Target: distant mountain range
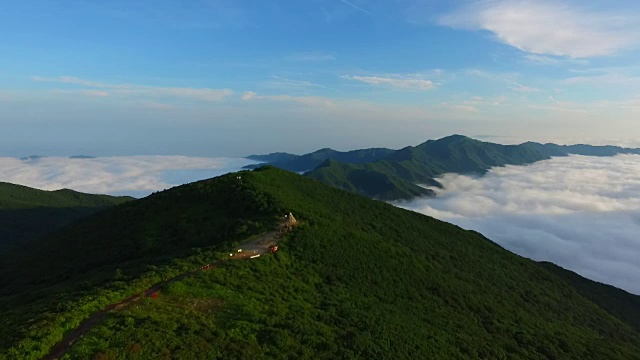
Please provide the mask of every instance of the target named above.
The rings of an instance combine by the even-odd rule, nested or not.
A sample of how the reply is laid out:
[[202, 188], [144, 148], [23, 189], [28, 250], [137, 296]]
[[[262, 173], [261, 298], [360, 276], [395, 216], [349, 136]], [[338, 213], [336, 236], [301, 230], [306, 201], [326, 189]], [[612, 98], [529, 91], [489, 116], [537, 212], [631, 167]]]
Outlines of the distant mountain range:
[[[20, 158], [20, 160], [27, 161], [33, 161], [38, 160], [44, 158], [46, 158], [46, 156], [36, 155], [32, 155]], [[70, 159], [92, 159], [96, 158], [94, 156], [82, 155], [72, 155], [74, 156], [69, 156]]]
[[418, 196], [431, 196], [435, 193], [426, 187], [441, 186], [434, 178], [445, 173], [472, 174], [482, 175], [494, 166], [515, 165], [524, 165], [560, 156], [567, 156], [572, 154], [591, 156], [613, 156], [619, 154], [640, 154], [640, 149], [635, 149], [612, 146], [570, 145], [544, 144], [529, 142], [517, 145], [504, 145], [481, 141], [460, 135], [454, 135], [436, 140], [431, 140], [416, 146], [410, 146], [397, 150], [381, 148], [366, 149], [343, 152], [325, 148], [305, 155], [296, 155], [284, 153], [276, 153], [265, 155], [252, 155], [247, 158], [265, 163], [249, 165], [245, 168], [256, 168], [267, 164], [291, 171], [303, 173], [307, 176], [336, 187], [365, 195], [375, 199], [388, 200], [410, 199]]

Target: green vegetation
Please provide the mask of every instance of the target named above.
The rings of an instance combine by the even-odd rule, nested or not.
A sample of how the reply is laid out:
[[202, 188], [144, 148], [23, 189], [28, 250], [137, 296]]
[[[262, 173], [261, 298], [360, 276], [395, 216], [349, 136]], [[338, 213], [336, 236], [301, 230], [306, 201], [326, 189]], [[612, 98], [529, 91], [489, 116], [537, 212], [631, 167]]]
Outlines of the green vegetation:
[[640, 331], [640, 296], [634, 295], [610, 285], [604, 284], [587, 279], [573, 272], [548, 262], [540, 263], [549, 270], [567, 281], [582, 295], [601, 307], [614, 316], [625, 322], [637, 331]]
[[118, 197], [103, 195], [86, 194], [66, 189], [54, 191], [43, 191], [24, 186], [7, 183], [0, 183], [0, 252], [42, 236], [49, 232], [57, 230], [74, 221], [111, 206], [123, 203], [134, 199], [129, 197]]
[[367, 196], [373, 198], [385, 200], [392, 199], [409, 199], [421, 196], [435, 196], [435, 191], [421, 187], [403, 179], [396, 175], [391, 171], [386, 171], [385, 162], [378, 162], [369, 164], [355, 165], [345, 164], [329, 159], [313, 171], [305, 175], [332, 186]]
[[[322, 149], [312, 153], [300, 156], [283, 153], [275, 153], [267, 155], [252, 155], [248, 158], [264, 162], [283, 169], [298, 172], [308, 171], [305, 175], [333, 186], [377, 199], [388, 200], [410, 199], [419, 196], [431, 196], [434, 192], [415, 185], [441, 186], [434, 178], [445, 173], [476, 174], [485, 174], [491, 167], [509, 165], [522, 165], [548, 159], [552, 156], [566, 156], [573, 154], [592, 156], [611, 156], [624, 153], [640, 154], [640, 149], [632, 149], [613, 146], [568, 145], [544, 144], [529, 142], [518, 145], [502, 145], [476, 140], [460, 135], [453, 135], [437, 140], [431, 140], [414, 147], [410, 146], [396, 151], [388, 149], [366, 149], [347, 152], [339, 152], [329, 149]], [[251, 169], [263, 166], [261, 164], [246, 166]]]
[[510, 164], [517, 165], [530, 163], [549, 158], [549, 156], [527, 146], [513, 145], [502, 145], [483, 142], [458, 135], [454, 135], [439, 140], [429, 141], [415, 147], [406, 147], [391, 154], [382, 160], [358, 165], [341, 164], [336, 162], [326, 163], [304, 175], [343, 189], [357, 192], [370, 197], [387, 200], [409, 199], [423, 195], [432, 195], [416, 184], [440, 186], [433, 178], [439, 175], [451, 172], [457, 173], [484, 174], [490, 167]]
[[272, 163], [273, 162], [281, 162], [293, 160], [301, 156], [282, 152], [275, 152], [277, 153], [272, 153], [264, 155], [257, 155], [255, 154], [247, 156], [246, 158], [252, 160]]
[[46, 354], [47, 350], [62, 338], [64, 332], [76, 326], [92, 312], [139, 292], [162, 279], [171, 277], [219, 257], [215, 250], [230, 247], [234, 242], [265, 231], [275, 224], [278, 216], [271, 210], [274, 206], [270, 198], [245, 185], [232, 174], [211, 180], [178, 187], [112, 208], [85, 218], [58, 232], [0, 255], [0, 332], [0, 343], [7, 347], [9, 358], [36, 359]]
[[[394, 152], [394, 150], [383, 148], [375, 148], [355, 150], [346, 152], [341, 152], [328, 148], [324, 148], [311, 153], [299, 156], [283, 153], [275, 153], [261, 156], [257, 155], [252, 155], [247, 158], [267, 162], [271, 165], [287, 170], [295, 172], [305, 172], [313, 169], [329, 159], [350, 164], [363, 164], [377, 161], [385, 158]], [[253, 169], [262, 166], [262, 164], [244, 166], [248, 169]]]
[[[92, 312], [141, 290], [156, 280], [190, 270], [221, 256], [220, 252], [240, 240], [263, 232], [275, 225], [280, 214], [291, 211], [303, 224], [287, 236], [278, 253], [249, 261], [225, 261], [221, 267], [206, 271], [163, 288], [158, 299], [146, 298], [120, 311], [110, 313], [68, 351], [64, 359], [259, 359], [263, 358], [302, 359], [448, 359], [471, 358], [502, 359], [639, 359], [640, 335], [623, 317], [637, 317], [637, 307], [629, 306], [616, 315], [547, 267], [510, 253], [478, 234], [425, 216], [324, 185], [317, 181], [271, 167], [267, 167], [182, 186], [104, 211], [35, 244], [30, 251], [13, 254], [14, 261], [0, 270], [0, 343], [7, 358], [36, 359]], [[639, 299], [611, 288], [602, 299], [624, 303]]]

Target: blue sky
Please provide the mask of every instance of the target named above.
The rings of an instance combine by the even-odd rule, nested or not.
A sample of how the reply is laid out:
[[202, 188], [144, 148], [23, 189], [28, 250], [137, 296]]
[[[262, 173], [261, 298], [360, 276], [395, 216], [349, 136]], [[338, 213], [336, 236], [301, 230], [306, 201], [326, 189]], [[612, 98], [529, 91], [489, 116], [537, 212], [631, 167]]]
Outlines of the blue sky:
[[342, 149], [376, 146], [400, 147], [456, 132], [506, 143], [528, 140], [636, 145], [640, 105], [640, 5], [635, 1], [618, 1], [613, 5], [598, 1], [516, 1], [322, 0], [254, 1], [244, 0], [144, 1], [25, 1], [6, 2], [0, 15], [0, 126], [0, 156], [92, 154], [97, 155], [170, 154], [217, 156], [233, 156], [274, 151], [304, 152], [327, 146]]

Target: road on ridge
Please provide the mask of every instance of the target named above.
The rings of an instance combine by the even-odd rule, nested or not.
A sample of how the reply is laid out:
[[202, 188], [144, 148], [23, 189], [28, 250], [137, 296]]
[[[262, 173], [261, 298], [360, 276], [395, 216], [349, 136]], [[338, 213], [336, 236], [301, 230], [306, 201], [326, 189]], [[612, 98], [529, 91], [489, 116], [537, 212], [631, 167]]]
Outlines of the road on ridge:
[[[42, 360], [54, 360], [64, 355], [77, 339], [84, 335], [110, 312], [116, 311], [125, 306], [140, 299], [144, 296], [150, 296], [157, 292], [160, 288], [174, 282], [178, 281], [202, 271], [214, 268], [221, 264], [225, 259], [208, 264], [196, 270], [183, 273], [177, 276], [155, 284], [142, 292], [134, 295], [119, 302], [109, 305], [99, 312], [95, 313], [85, 320], [73, 331], [63, 338], [60, 342], [56, 344]], [[242, 259], [247, 258], [244, 253], [260, 255], [271, 251], [269, 246], [278, 244], [284, 234], [288, 232], [297, 222], [290, 213], [288, 218], [287, 215], [277, 231], [272, 231], [257, 237], [242, 244], [243, 252], [234, 254], [229, 259]], [[239, 254], [244, 254], [240, 256], [234, 256]]]
[[186, 272], [170, 279], [157, 283], [140, 293], [136, 294], [117, 303], [111, 304], [82, 322], [77, 328], [62, 339], [59, 343], [54, 346], [46, 356], [41, 359], [46, 360], [53, 360], [58, 358], [65, 354], [67, 350], [71, 347], [76, 340], [82, 336], [92, 328], [110, 312], [116, 311], [129, 304], [138, 300], [144, 296], [150, 296], [157, 292], [162, 287], [174, 282], [179, 281], [187, 277], [192, 276], [201, 271], [217, 267], [223, 261], [219, 261], [209, 264], [197, 270]]

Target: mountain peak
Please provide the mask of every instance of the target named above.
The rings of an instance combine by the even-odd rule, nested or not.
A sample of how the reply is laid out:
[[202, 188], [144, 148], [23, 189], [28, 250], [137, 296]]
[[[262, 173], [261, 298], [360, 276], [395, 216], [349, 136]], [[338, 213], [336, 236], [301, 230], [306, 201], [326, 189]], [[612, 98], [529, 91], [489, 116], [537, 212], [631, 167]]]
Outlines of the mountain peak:
[[472, 140], [472, 139], [466, 136], [458, 134], [452, 134], [454, 135], [447, 136], [436, 140], [436, 142], [445, 143], [451, 143], [466, 140]]

